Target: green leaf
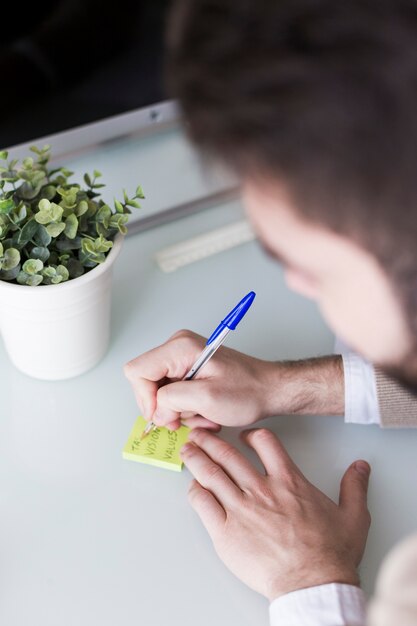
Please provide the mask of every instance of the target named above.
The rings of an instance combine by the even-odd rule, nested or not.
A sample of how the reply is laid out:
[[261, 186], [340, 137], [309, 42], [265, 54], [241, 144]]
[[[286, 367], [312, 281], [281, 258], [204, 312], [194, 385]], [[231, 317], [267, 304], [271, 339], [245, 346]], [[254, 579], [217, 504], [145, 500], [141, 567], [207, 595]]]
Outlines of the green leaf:
[[50, 211], [44, 211], [42, 210], [35, 214], [34, 219], [35, 219], [37, 223], [45, 225], [50, 223], [52, 221], [50, 213]]
[[34, 162], [32, 157], [27, 157], [23, 159], [22, 164], [25, 169], [32, 169], [33, 167]]
[[95, 239], [94, 244], [95, 251], [98, 253], [108, 252], [112, 247], [114, 242], [104, 239], [104, 237], [100, 235], [99, 237]]
[[91, 187], [92, 183], [91, 179], [88, 173], [85, 173], [83, 178], [84, 178], [85, 183], [90, 187]]
[[18, 250], [14, 248], [8, 248], [5, 252], [1, 262], [2, 268], [5, 271], [11, 270], [15, 268], [19, 264], [20, 260], [20, 254]]
[[51, 200], [55, 197], [56, 193], [56, 187], [53, 185], [48, 185], [44, 187], [43, 186], [42, 193], [43, 199]]
[[67, 268], [69, 273], [69, 277], [72, 278], [76, 278], [80, 276], [84, 273], [84, 269], [81, 263], [78, 259], [72, 258], [70, 258], [67, 263]]
[[141, 206], [137, 201], [132, 199], [133, 200], [128, 200], [130, 201], [126, 203], [127, 205], [136, 208], [141, 208]]
[[81, 244], [82, 251], [86, 254], [93, 254], [95, 253], [95, 249], [94, 242], [87, 238], [83, 238], [81, 241], [82, 246]]
[[50, 210], [51, 203], [48, 198], [44, 198], [39, 201], [38, 206], [39, 211], [46, 212]]
[[26, 285], [29, 278], [29, 275], [22, 271], [20, 271], [16, 278], [17, 282], [22, 285]]
[[22, 269], [22, 271], [29, 275], [33, 276], [42, 270], [44, 266], [42, 261], [38, 259], [29, 259], [23, 264]]
[[99, 171], [95, 169], [93, 173], [95, 178], [98, 178], [102, 176], [102, 173]]
[[44, 263], [48, 260], [50, 256], [50, 252], [47, 247], [37, 246], [36, 246], [31, 249], [30, 255], [32, 259], [37, 259], [43, 262]]
[[88, 204], [86, 200], [81, 200], [78, 204], [75, 211], [76, 216], [80, 217], [82, 215], [86, 213], [88, 209]]
[[26, 205], [22, 204], [15, 213], [16, 217], [16, 221], [19, 222], [23, 221], [27, 216], [27, 210]]
[[7, 150], [4, 150], [0, 151], [0, 159], [3, 160], [7, 160], [8, 156], [8, 152]]
[[56, 248], [60, 251], [68, 251], [78, 249], [82, 248], [81, 247], [81, 237], [77, 236], [72, 240], [64, 238], [65, 239], [59, 239], [55, 242]]
[[21, 245], [25, 245], [33, 238], [39, 227], [37, 221], [34, 219], [30, 219], [23, 227], [19, 234], [17, 238], [17, 243]]
[[58, 222], [62, 219], [63, 211], [63, 207], [57, 204], [51, 202], [50, 209], [52, 221], [57, 222]]
[[124, 208], [121, 202], [115, 199], [114, 201], [114, 205], [117, 212], [122, 214], [124, 212]]
[[101, 235], [106, 238], [109, 236], [110, 232], [111, 231], [102, 224], [103, 223], [97, 222], [96, 223], [95, 228], [96, 226], [96, 231], [97, 235]]
[[63, 265], [58, 265], [56, 269], [56, 272], [58, 276], [60, 276], [62, 281], [64, 281], [68, 280], [69, 276], [69, 273], [67, 268]]
[[51, 237], [44, 226], [39, 224], [38, 229], [36, 233], [33, 237], [34, 242], [39, 246], [44, 247], [48, 247], [51, 242]]
[[12, 198], [7, 198], [3, 200], [0, 200], [0, 213], [4, 214], [8, 214], [15, 208], [15, 204]]
[[6, 271], [0, 270], [0, 280], [11, 281], [16, 279], [20, 271], [20, 264], [18, 264], [15, 268]]
[[56, 269], [52, 266], [46, 266], [42, 271], [42, 275], [47, 278], [52, 278], [56, 276]]
[[61, 222], [59, 223], [51, 223], [46, 226], [46, 229], [48, 233], [52, 237], [56, 237], [60, 235], [63, 231], [65, 228], [65, 223]]
[[36, 275], [31, 275], [27, 278], [26, 285], [31, 286], [37, 286], [42, 283], [43, 279], [43, 276], [39, 274], [34, 274]]
[[129, 198], [125, 189], [123, 189], [123, 195], [125, 203], [127, 203], [129, 200]]
[[78, 226], [78, 221], [77, 217], [73, 214], [70, 214], [66, 219], [64, 232], [66, 236], [70, 239], [74, 239], [76, 237]]
[[62, 201], [60, 205], [67, 208], [75, 208], [77, 201], [77, 194], [79, 190], [78, 187], [72, 187], [69, 189], [65, 189], [61, 187], [57, 187], [57, 192], [62, 196]]
[[139, 185], [136, 190], [136, 197], [140, 198], [141, 199], [145, 199], [145, 196], [142, 187]]
[[0, 243], [0, 257], [4, 256], [3, 255], [3, 246], [1, 242]]
[[110, 208], [108, 205], [104, 204], [104, 205], [100, 207], [96, 214], [96, 221], [104, 223], [107, 219], [111, 218], [112, 213]]
[[27, 200], [31, 200], [35, 198], [39, 193], [42, 187], [42, 183], [37, 184], [34, 188], [29, 182], [25, 182], [18, 188], [17, 193], [20, 198]]

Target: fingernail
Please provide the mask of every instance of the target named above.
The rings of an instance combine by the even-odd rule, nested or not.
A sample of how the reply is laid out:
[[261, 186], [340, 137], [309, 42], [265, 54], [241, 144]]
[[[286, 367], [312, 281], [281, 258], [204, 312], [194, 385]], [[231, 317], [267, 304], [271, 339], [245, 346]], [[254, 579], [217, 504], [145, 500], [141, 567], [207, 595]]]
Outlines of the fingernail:
[[362, 475], [367, 476], [370, 474], [370, 467], [368, 463], [364, 461], [358, 461], [355, 463], [355, 467], [356, 471]]
[[194, 444], [192, 442], [188, 442], [184, 444], [180, 450], [180, 453], [181, 455], [189, 451], [190, 449], [194, 447]]

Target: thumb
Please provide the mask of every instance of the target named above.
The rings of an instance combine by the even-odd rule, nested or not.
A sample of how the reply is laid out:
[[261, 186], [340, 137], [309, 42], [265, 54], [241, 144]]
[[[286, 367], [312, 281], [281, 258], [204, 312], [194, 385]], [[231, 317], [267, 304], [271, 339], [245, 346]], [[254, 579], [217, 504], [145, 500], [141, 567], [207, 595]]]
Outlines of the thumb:
[[351, 519], [354, 524], [363, 524], [367, 532], [370, 522], [370, 517], [367, 506], [367, 495], [369, 479], [371, 469], [369, 465], [366, 461], [360, 460], [353, 463], [346, 471], [342, 479], [340, 488], [339, 505], [347, 514]]
[[154, 417], [155, 421], [158, 425], [163, 426], [170, 422], [182, 412], [189, 412], [194, 415], [204, 415], [210, 402], [207, 392], [207, 385], [205, 379], [193, 381], [179, 381], [167, 384], [159, 388], [157, 394], [157, 408]]

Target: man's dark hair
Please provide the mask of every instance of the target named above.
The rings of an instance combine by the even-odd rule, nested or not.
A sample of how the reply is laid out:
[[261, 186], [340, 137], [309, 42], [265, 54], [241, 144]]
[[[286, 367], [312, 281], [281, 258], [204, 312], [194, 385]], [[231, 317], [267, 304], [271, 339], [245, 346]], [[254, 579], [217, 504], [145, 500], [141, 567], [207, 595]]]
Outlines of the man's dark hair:
[[244, 177], [259, 176], [283, 182], [299, 214], [353, 239], [373, 254], [387, 272], [405, 307], [413, 333], [417, 338], [417, 0], [180, 0], [174, 3], [168, 26], [167, 82], [172, 96], [178, 100], [186, 121], [189, 136], [204, 154], [220, 158]]

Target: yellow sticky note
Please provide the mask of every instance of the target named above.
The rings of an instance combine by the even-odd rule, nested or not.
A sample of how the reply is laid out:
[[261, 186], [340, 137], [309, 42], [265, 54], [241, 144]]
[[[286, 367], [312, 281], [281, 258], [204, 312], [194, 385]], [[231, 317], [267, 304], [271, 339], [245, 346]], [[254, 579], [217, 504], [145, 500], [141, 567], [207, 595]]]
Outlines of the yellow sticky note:
[[143, 417], [139, 416], [134, 424], [122, 453], [123, 458], [175, 471], [181, 471], [183, 464], [179, 454], [181, 447], [185, 444], [190, 429], [182, 425], [177, 431], [170, 431], [165, 428], [154, 428], [143, 440], [139, 439], [147, 424]]

